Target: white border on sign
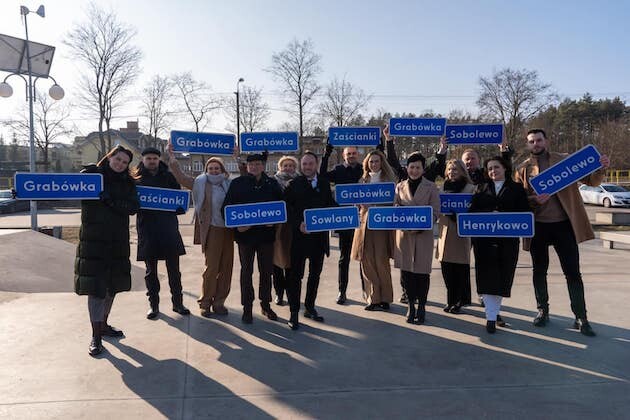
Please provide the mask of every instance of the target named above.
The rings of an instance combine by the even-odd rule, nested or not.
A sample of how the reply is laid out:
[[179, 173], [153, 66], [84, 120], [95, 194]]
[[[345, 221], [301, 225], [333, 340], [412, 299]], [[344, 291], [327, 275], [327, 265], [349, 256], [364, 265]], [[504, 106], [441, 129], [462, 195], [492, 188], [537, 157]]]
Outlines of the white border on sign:
[[[225, 206], [223, 214], [226, 228], [235, 228], [249, 226], [262, 226], [270, 224], [281, 224], [287, 222], [287, 214], [286, 203], [283, 201], [273, 201], [269, 202], [262, 202], [252, 203], [236, 204]], [[260, 223], [241, 224], [235, 225], [228, 225], [226, 214], [228, 208], [239, 207], [247, 206], [255, 208], [262, 204], [274, 204], [276, 203], [282, 203], [284, 211], [284, 220], [280, 221]]]
[[214, 153], [204, 153], [200, 152], [190, 151], [175, 150], [175, 145], [173, 142], [172, 133], [174, 132], [192, 134], [197, 135], [201, 134], [205, 134], [223, 136], [230, 136], [233, 138], [233, 142], [236, 146], [236, 135], [229, 133], [200, 132], [195, 132], [183, 130], [171, 130], [169, 133], [169, 140], [173, 147], [173, 152], [176, 153], [194, 155], [222, 156], [232, 156], [234, 152], [233, 149], [228, 152], [222, 153], [212, 152]]
[[[328, 132], [328, 138], [327, 143], [334, 147], [363, 147], [378, 146], [380, 143], [382, 131], [381, 127], [377, 126], [342, 126], [338, 127], [329, 127]], [[362, 129], [364, 128], [373, 129], [377, 129], [379, 137], [377, 143], [373, 145], [369, 144], [351, 144], [335, 145], [330, 143], [331, 139], [330, 132], [331, 129]]]
[[296, 134], [296, 148], [294, 149], [270, 150], [268, 150], [268, 153], [280, 153], [295, 152], [299, 151], [300, 143], [300, 137], [298, 132], [288, 131], [271, 131], [267, 132], [248, 132], [240, 133], [239, 142], [239, 149], [241, 153], [261, 153], [265, 150], [252, 150], [244, 151], [242, 148], [243, 144], [242, 137], [247, 134], [286, 134], [290, 133], [292, 134]]
[[335, 201], [340, 204], [341, 204], [338, 199], [337, 195], [338, 187], [351, 185], [354, 186], [366, 186], [371, 185], [369, 186], [380, 185], [393, 185], [394, 189], [393, 194], [394, 196], [391, 201], [378, 202], [362, 203], [356, 202], [350, 203], [344, 202], [343, 205], [345, 206], [349, 205], [362, 204], [382, 204], [393, 203], [395, 198], [395, 191], [396, 183], [392, 182], [381, 182], [377, 183], [353, 183], [335, 184]]
[[[447, 118], [429, 117], [415, 117], [411, 118], [403, 117], [393, 117], [388, 120], [389, 136], [398, 137], [441, 137], [445, 135], [446, 131], [446, 127], [448, 124]], [[392, 128], [391, 121], [392, 119], [413, 120], [444, 120], [444, 133], [437, 135], [420, 135], [416, 134], [412, 135], [406, 134], [391, 134], [391, 126]]]
[[[138, 189], [138, 187], [145, 188], [153, 190], [159, 190], [174, 191], [187, 194], [188, 196], [187, 203], [187, 207], [181, 207], [185, 210], [188, 211], [190, 204], [190, 191], [181, 189], [175, 189], [158, 187], [154, 187], [141, 185], [137, 185], [135, 189]], [[161, 211], [176, 212], [176, 210], [175, 209], [153, 208], [146, 208], [140, 207], [140, 209], [145, 210], [152, 210]]]
[[[459, 237], [470, 237], [491, 238], [495, 237], [500, 238], [532, 238], [535, 234], [535, 221], [533, 212], [474, 212], [472, 213], [461, 213], [457, 214], [457, 233]], [[502, 235], [498, 236], [486, 235], [469, 235], [461, 236], [459, 233], [459, 216], [462, 215], [518, 215], [527, 214], [531, 216], [532, 224], [532, 236], [510, 236]]]
[[[14, 175], [14, 187], [18, 187], [17, 178], [18, 174], [34, 175], [38, 175], [42, 176], [47, 175], [55, 175], [90, 176], [99, 176], [101, 185], [101, 193], [104, 189], [104, 183], [102, 174], [98, 173], [48, 173], [36, 172], [34, 173], [21, 171], [23, 172], [16, 172]], [[68, 200], [99, 200], [98, 194], [97, 196], [83, 197], [67, 197], [57, 198], [45, 197], [41, 198], [37, 197], [31, 198], [21, 198], [17, 196], [16, 197], [17, 200], [28, 201], [45, 201]]]
[[[551, 166], [545, 170], [529, 180], [527, 181], [537, 195], [539, 195], [542, 193], [537, 192], [530, 180], [540, 176], [551, 169], [563, 163], [563, 161], [569, 158], [573, 155], [578, 153], [587, 148], [592, 147], [597, 154], [599, 158], [601, 158], [601, 154], [593, 144], [588, 144], [577, 151], [573, 153], [566, 156], [565, 158]], [[568, 187], [573, 184], [579, 181], [579, 178], [551, 194], [552, 195], [557, 193]], [[580, 177], [580, 179], [585, 177], [593, 173], [602, 168], [601, 163], [599, 167], [591, 171]]]
[[306, 229], [307, 232], [308, 233], [312, 233], [332, 231], [343, 230], [348, 230], [357, 229], [360, 225], [360, 217], [359, 212], [357, 207], [353, 206], [339, 206], [337, 207], [313, 208], [304, 210], [303, 215], [304, 220], [305, 224], [305, 228], [309, 227], [306, 221], [306, 216], [307, 212], [311, 211], [326, 210], [333, 210], [350, 208], [355, 210], [356, 214], [357, 222], [357, 227], [341, 228], [332, 228], [312, 230]]
[[[426, 231], [433, 230], [434, 226], [433, 207], [431, 206], [373, 206], [368, 209], [367, 222], [367, 229], [372, 230], [389, 230], [412, 231]], [[423, 229], [415, 228], [374, 228], [370, 227], [370, 218], [369, 213], [371, 209], [381, 209], [386, 209], [396, 208], [413, 209], [427, 208], [430, 209], [430, 215], [431, 227]]]
[[[447, 120], [446, 129], [450, 126], [458, 126], [456, 127], [465, 126], [485, 126], [500, 125], [502, 126], [501, 141], [498, 143], [483, 143], [477, 142], [457, 143], [459, 142], [453, 143], [448, 143], [455, 145], [487, 145], [502, 144], [505, 139], [505, 125], [502, 123], [482, 123], [460, 124], [449, 124]], [[448, 142], [449, 138], [445, 128], [445, 135]]]

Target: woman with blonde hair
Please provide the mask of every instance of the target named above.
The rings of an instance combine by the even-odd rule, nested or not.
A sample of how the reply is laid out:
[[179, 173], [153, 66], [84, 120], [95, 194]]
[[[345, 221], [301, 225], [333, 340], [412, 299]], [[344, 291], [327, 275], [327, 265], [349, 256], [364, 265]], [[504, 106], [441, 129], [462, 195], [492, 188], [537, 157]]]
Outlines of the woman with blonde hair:
[[[461, 307], [470, 304], [471, 300], [470, 289], [470, 258], [471, 242], [470, 238], [459, 237], [457, 231], [456, 214], [441, 214], [438, 220], [439, 228], [438, 243], [435, 256], [441, 264], [441, 270], [447, 290], [447, 303], [443, 311], [455, 314], [461, 313]], [[463, 161], [455, 159], [451, 159], [446, 162], [444, 177], [445, 181], [442, 188], [442, 194], [465, 193], [473, 194], [475, 188]]]
[[[290, 226], [286, 223], [277, 225], [276, 232], [276, 238], [274, 244], [274, 255], [273, 262], [274, 266], [273, 273], [273, 286], [276, 294], [275, 303], [281, 306], [284, 304], [283, 298], [287, 287], [287, 280], [289, 276], [290, 262], [290, 254], [292, 235]], [[289, 183], [299, 175], [297, 171], [298, 165], [298, 161], [295, 157], [286, 155], [279, 158], [277, 166], [278, 170], [274, 176], [284, 192]]]
[[230, 291], [233, 266], [234, 247], [233, 242], [233, 230], [225, 227], [225, 223], [222, 210], [222, 205], [230, 183], [229, 175], [221, 158], [217, 157], [212, 157], [207, 160], [204, 173], [194, 178], [183, 173], [174, 155], [172, 144], [169, 143], [168, 149], [169, 157], [169, 167], [178, 182], [183, 186], [191, 190], [195, 211], [194, 244], [200, 244], [205, 257], [206, 268], [202, 275], [202, 291], [198, 301], [202, 316], [209, 317], [213, 311], [216, 315], [227, 315], [228, 311], [224, 303]]
[[[352, 258], [360, 262], [362, 272], [367, 304], [364, 310], [373, 311], [379, 309], [388, 310], [393, 298], [393, 294], [390, 265], [390, 259], [393, 255], [393, 231], [385, 230], [367, 230], [367, 220], [369, 205], [360, 205], [360, 226], [355, 231], [351, 253]], [[373, 150], [363, 159], [363, 174], [358, 183], [370, 183], [397, 182], [397, 176], [389, 164], [384, 153], [379, 150]]]

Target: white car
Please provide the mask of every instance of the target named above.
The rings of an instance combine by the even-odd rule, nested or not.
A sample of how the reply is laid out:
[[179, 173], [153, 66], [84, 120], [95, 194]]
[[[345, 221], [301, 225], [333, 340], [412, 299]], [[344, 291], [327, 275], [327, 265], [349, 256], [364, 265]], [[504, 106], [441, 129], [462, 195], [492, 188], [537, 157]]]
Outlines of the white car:
[[602, 205], [605, 207], [630, 207], [630, 192], [622, 187], [615, 184], [604, 183], [596, 187], [593, 187], [585, 185], [580, 186], [579, 190], [584, 203]]

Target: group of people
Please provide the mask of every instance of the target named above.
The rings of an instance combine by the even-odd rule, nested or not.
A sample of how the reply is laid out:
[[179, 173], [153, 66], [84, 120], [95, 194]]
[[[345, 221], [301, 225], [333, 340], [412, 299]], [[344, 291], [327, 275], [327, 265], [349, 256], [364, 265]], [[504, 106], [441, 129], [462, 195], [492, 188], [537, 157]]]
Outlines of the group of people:
[[[574, 327], [586, 335], [595, 335], [587, 319], [584, 290], [580, 272], [578, 243], [594, 237], [575, 183], [554, 195], [534, 193], [528, 180], [565, 157], [549, 150], [549, 141], [541, 128], [528, 131], [526, 144], [531, 156], [512, 171], [511, 150], [501, 144], [501, 154], [487, 159], [482, 167], [478, 151], [467, 148], [459, 159], [446, 159], [447, 143], [443, 137], [435, 157], [428, 166], [422, 153], [413, 152], [402, 166], [395, 153], [394, 140], [384, 128], [384, 144], [367, 153], [361, 164], [357, 147], [345, 147], [342, 163], [329, 170], [328, 164], [333, 148], [329, 143], [322, 158], [307, 150], [299, 159], [283, 155], [273, 176], [265, 174], [266, 153], [248, 155], [239, 176], [232, 181], [221, 157], [208, 158], [203, 173], [193, 178], [182, 172], [169, 143], [167, 166], [158, 149], [144, 148], [140, 165], [131, 169], [132, 152], [118, 145], [97, 164], [87, 166], [83, 172], [103, 174], [104, 188], [99, 200], [82, 201], [80, 240], [75, 265], [75, 293], [87, 296], [92, 332], [89, 354], [96, 355], [102, 351], [102, 336], [122, 336], [123, 332], [107, 324], [115, 293], [130, 290], [129, 216], [137, 213], [138, 260], [145, 261], [147, 294], [149, 301], [148, 320], [159, 317], [159, 289], [157, 262], [165, 259], [174, 311], [187, 316], [190, 312], [183, 304], [179, 257], [185, 253], [177, 221], [177, 212], [140, 209], [135, 185], [177, 189], [183, 186], [192, 191], [194, 210], [194, 243], [200, 245], [206, 260], [198, 306], [203, 317], [229, 314], [224, 304], [230, 290], [236, 241], [240, 263], [240, 284], [243, 323], [252, 324], [255, 295], [253, 277], [255, 257], [259, 274], [258, 293], [262, 315], [273, 321], [279, 318], [271, 306], [273, 287], [276, 305], [283, 305], [285, 294], [290, 308], [289, 328], [298, 330], [302, 283], [308, 259], [308, 272], [303, 316], [318, 322], [324, 321], [315, 306], [324, 259], [330, 252], [329, 232], [306, 232], [304, 210], [336, 206], [330, 184], [396, 182], [394, 206], [431, 206], [438, 229], [437, 247], [432, 230], [372, 230], [367, 228], [368, 205], [359, 205], [360, 224], [357, 229], [339, 230], [338, 304], [343, 305], [347, 298], [350, 259], [358, 260], [366, 311], [389, 310], [393, 297], [390, 258], [400, 270], [403, 303], [408, 304], [407, 323], [424, 324], [434, 247], [447, 290], [446, 312], [458, 314], [471, 302], [470, 267], [471, 248], [474, 256], [477, 291], [485, 308], [487, 333], [493, 333], [505, 323], [500, 316], [502, 298], [510, 296], [519, 252], [519, 238], [465, 238], [458, 235], [455, 215], [440, 214], [440, 193], [473, 193], [470, 212], [533, 212], [535, 216], [535, 237], [522, 240], [524, 249], [530, 251], [533, 264], [533, 280], [538, 309], [533, 325], [543, 327], [549, 320], [549, 298], [547, 290], [548, 248], [554, 246], [567, 281], [575, 322]], [[224, 206], [275, 201], [286, 201], [287, 223], [276, 225], [260, 225], [226, 228]], [[592, 186], [601, 182], [610, 161], [602, 155], [602, 168], [580, 181]], [[445, 180], [440, 190], [434, 182], [439, 175]]]

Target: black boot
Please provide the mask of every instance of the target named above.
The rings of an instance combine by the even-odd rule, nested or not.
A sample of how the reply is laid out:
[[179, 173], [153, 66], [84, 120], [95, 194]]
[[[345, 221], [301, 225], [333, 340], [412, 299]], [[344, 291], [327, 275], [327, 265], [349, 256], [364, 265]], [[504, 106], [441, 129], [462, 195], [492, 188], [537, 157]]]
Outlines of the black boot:
[[548, 309], [539, 309], [538, 312], [537, 316], [535, 317], [533, 321], [533, 325], [539, 327], [545, 326], [548, 321], [549, 323], [549, 313]]
[[588, 336], [596, 336], [596, 333], [594, 332], [587, 319], [580, 319], [576, 318], [574, 322], [573, 328], [579, 330], [583, 335]]
[[253, 323], [253, 319], [252, 308], [251, 306], [247, 306], [243, 308], [242, 322], [246, 324], [251, 324]]
[[299, 313], [297, 312], [291, 312], [290, 319], [287, 324], [293, 330], [297, 330], [299, 327]]
[[416, 316], [416, 311], [415, 304], [411, 302], [408, 303], [408, 308], [406, 322], [409, 323], [413, 324]]
[[92, 337], [91, 342], [89, 346], [89, 354], [94, 357], [101, 353], [103, 351], [101, 333], [101, 322], [92, 322]]
[[158, 317], [159, 313], [159, 306], [157, 302], [152, 302], [151, 301], [149, 310], [147, 311], [146, 318], [149, 319], [154, 319]]
[[486, 325], [486, 329], [488, 333], [493, 334], [496, 332], [496, 321], [490, 321], [488, 320]]
[[419, 303], [416, 313], [415, 323], [418, 324], [424, 324], [425, 320], [425, 315], [426, 313], [424, 305], [420, 305]]
[[181, 315], [189, 315], [190, 313], [189, 309], [186, 308], [183, 304], [183, 298], [182, 294], [177, 296], [173, 296], [172, 299], [173, 306], [172, 310], [177, 313]]
[[262, 314], [268, 318], [270, 320], [275, 321], [278, 319], [277, 315], [271, 308], [269, 303], [261, 303]]

